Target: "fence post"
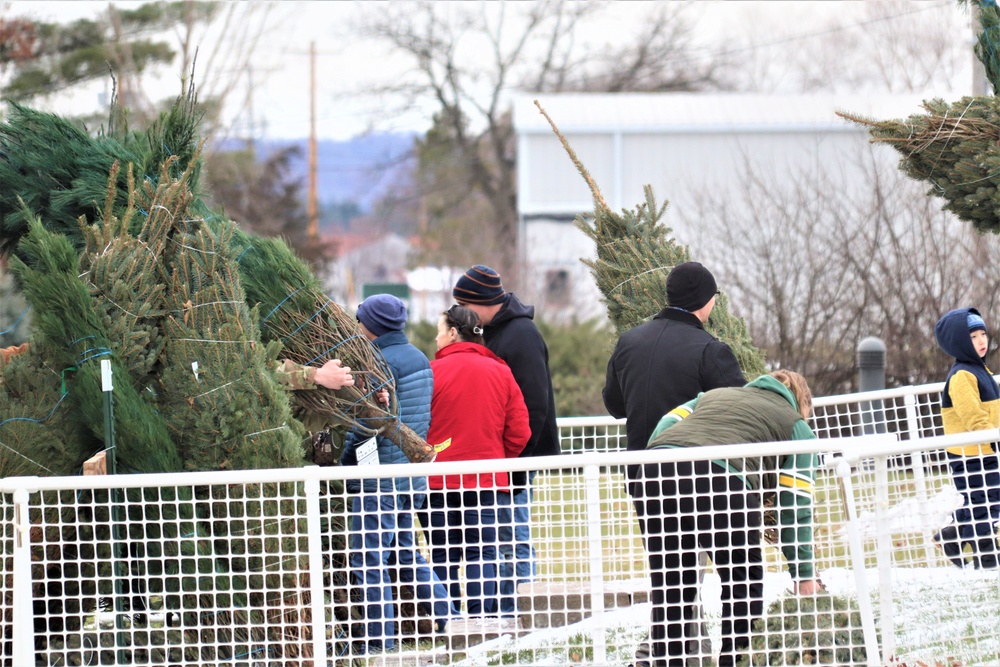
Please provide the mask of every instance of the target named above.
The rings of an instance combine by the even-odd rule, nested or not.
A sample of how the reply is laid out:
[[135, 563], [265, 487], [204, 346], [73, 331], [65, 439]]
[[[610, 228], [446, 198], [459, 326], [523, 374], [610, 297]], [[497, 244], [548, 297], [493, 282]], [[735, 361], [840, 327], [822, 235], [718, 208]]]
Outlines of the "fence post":
[[[307, 542], [310, 584], [310, 600], [313, 654], [313, 664], [318, 665], [327, 664], [326, 627], [323, 582], [324, 573], [321, 532], [321, 517], [319, 497], [320, 483], [318, 478], [309, 478], [304, 481], [306, 508]], [[331, 617], [331, 622], [336, 621]]]
[[875, 506], [877, 568], [879, 576], [880, 624], [882, 631], [882, 653], [891, 656], [895, 655], [894, 621], [893, 617], [892, 544], [890, 528], [886, 519], [886, 511], [889, 505], [888, 488], [889, 484], [887, 456], [877, 456], [875, 460], [876, 501]]
[[34, 626], [31, 575], [29, 497], [27, 489], [19, 488], [13, 492], [14, 513], [13, 590], [13, 601], [12, 638], [13, 652], [11, 665], [35, 665], [34, 646]]
[[607, 665], [606, 635], [604, 613], [603, 523], [601, 509], [600, 486], [600, 471], [597, 465], [584, 466], [585, 492], [586, 498], [590, 570], [590, 600], [593, 625], [591, 633], [593, 646], [593, 664], [598, 665]]
[[[913, 479], [916, 490], [919, 509], [919, 514], [923, 528], [923, 544], [924, 558], [929, 564], [932, 560], [933, 547], [929, 547], [932, 543], [932, 529], [928, 520], [931, 515], [923, 452], [917, 450], [910, 453], [911, 468], [913, 473]], [[920, 428], [916, 395], [909, 391], [904, 397], [904, 404], [906, 416], [908, 435], [910, 440], [918, 439], [920, 435]]]
[[840, 487], [847, 521], [846, 525], [849, 539], [849, 548], [858, 596], [858, 602], [866, 648], [867, 663], [869, 667], [878, 667], [881, 663], [879, 656], [879, 648], [870, 593], [868, 589], [864, 550], [857, 521], [857, 512], [851, 479], [851, 465], [845, 460], [841, 459], [837, 464], [836, 471], [840, 481]]

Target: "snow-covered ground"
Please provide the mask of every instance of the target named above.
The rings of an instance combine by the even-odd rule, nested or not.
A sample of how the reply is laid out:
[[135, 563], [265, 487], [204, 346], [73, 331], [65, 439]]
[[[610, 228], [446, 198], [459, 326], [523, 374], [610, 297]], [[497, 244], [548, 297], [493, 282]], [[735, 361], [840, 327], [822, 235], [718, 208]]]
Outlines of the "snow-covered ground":
[[[896, 601], [892, 609], [896, 656], [906, 665], [928, 664], [1000, 665], [1000, 578], [997, 571], [960, 570], [956, 568], [896, 568], [891, 571], [892, 595]], [[547, 665], [566, 665], [579, 663], [580, 659], [572, 654], [576, 648], [588, 645], [600, 622], [604, 626], [607, 648], [607, 665], [629, 665], [633, 652], [648, 628], [650, 607], [648, 603], [609, 611], [599, 620], [592, 617], [570, 626], [547, 629], [520, 636], [506, 635], [470, 648], [465, 659], [455, 664], [473, 666], [502, 664], [500, 655], [517, 656], [516, 664]], [[721, 583], [717, 575], [707, 573], [702, 590], [703, 607], [715, 651], [720, 649]], [[856, 585], [853, 570], [831, 569], [821, 572], [821, 577], [830, 593], [855, 597]], [[791, 580], [787, 573], [768, 573], [765, 580], [765, 606], [784, 595], [791, 595]], [[879, 571], [870, 568], [866, 574], [876, 616], [879, 616]], [[530, 654], [530, 664], [524, 657]]]

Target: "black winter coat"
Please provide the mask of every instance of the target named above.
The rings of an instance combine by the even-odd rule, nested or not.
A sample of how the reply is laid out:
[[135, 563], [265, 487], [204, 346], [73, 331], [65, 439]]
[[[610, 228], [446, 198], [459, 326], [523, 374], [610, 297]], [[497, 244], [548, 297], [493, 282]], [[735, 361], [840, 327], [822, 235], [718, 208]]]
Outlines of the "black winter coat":
[[626, 417], [627, 450], [645, 450], [649, 439], [661, 417], [672, 409], [694, 398], [700, 393], [716, 388], [742, 386], [747, 383], [731, 349], [705, 331], [700, 320], [689, 312], [668, 307], [659, 312], [653, 320], [633, 328], [621, 336], [609, 361], [603, 399], [610, 414], [617, 418]]
[[[529, 414], [531, 438], [519, 457], [552, 455], [561, 453], [547, 347], [538, 328], [533, 321], [534, 307], [521, 303], [514, 293], [508, 293], [505, 303], [489, 324], [484, 327], [484, 337], [487, 348], [507, 363], [523, 395]], [[514, 472], [512, 476], [512, 485], [526, 486], [526, 474]]]

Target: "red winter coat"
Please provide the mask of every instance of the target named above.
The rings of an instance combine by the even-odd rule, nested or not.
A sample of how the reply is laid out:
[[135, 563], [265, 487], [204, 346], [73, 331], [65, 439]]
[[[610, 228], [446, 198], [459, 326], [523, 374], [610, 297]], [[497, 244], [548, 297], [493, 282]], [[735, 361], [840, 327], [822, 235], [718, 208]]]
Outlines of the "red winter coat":
[[[431, 423], [427, 438], [428, 444], [445, 447], [440, 449], [435, 460], [441, 462], [449, 461], [517, 458], [531, 436], [528, 413], [520, 390], [508, 366], [485, 347], [476, 343], [458, 342], [439, 350], [431, 363], [434, 379], [434, 388], [431, 405]], [[487, 488], [508, 486], [508, 474], [489, 472], [427, 477], [429, 489]]]

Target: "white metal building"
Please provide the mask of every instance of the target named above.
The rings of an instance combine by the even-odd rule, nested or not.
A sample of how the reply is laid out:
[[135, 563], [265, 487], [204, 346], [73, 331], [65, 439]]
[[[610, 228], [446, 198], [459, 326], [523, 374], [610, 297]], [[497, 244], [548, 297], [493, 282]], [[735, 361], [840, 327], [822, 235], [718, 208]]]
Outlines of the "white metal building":
[[[692, 245], [698, 233], [695, 207], [700, 193], [708, 189], [720, 194], [738, 188], [747, 170], [765, 171], [778, 188], [794, 172], [822, 167], [835, 175], [829, 187], [850, 188], [864, 186], [865, 175], [858, 162], [869, 144], [867, 132], [835, 115], [838, 109], [879, 119], [903, 118], [920, 111], [921, 100], [935, 95], [851, 96], [670, 93], [666, 94], [555, 94], [516, 98], [512, 120], [518, 140], [518, 206], [521, 224], [521, 250], [526, 268], [525, 282], [542, 318], [553, 321], [582, 320], [605, 316], [599, 293], [580, 257], [594, 257], [593, 243], [571, 224], [576, 216], [594, 211], [591, 193], [549, 125], [533, 102], [536, 98], [563, 133], [613, 209], [633, 208], [644, 200], [643, 186], [651, 184], [658, 201], [670, 201], [665, 221], [681, 243]], [[891, 149], [878, 148], [878, 159], [897, 160]], [[937, 95], [951, 100], [958, 97], [943, 91]]]

